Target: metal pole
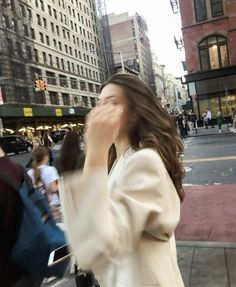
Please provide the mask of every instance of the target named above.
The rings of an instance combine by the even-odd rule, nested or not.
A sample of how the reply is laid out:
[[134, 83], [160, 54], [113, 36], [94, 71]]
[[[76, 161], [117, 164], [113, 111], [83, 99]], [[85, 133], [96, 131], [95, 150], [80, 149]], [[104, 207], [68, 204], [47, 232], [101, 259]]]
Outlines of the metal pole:
[[123, 56], [122, 52], [119, 52], [120, 56], [121, 63], [122, 67], [122, 73], [125, 74], [125, 69], [123, 60]]

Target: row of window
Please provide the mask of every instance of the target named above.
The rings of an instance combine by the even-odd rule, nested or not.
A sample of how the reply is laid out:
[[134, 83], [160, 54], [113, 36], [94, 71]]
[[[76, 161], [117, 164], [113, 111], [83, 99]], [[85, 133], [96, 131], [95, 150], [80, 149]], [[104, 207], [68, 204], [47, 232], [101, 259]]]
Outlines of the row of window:
[[[84, 5], [82, 5], [82, 3], [80, 1], [76, 0], [76, 8], [77, 8], [82, 12], [85, 14], [90, 15], [89, 10], [89, 8]], [[45, 11], [45, 7], [44, 4], [45, 4], [43, 0], [35, 0], [35, 5], [36, 7], [42, 9], [40, 10]], [[61, 8], [66, 9], [65, 1], [63, 0], [59, 0], [58, 3], [59, 7], [63, 7]], [[94, 10], [92, 11], [95, 11], [95, 8], [94, 3], [91, 3], [90, 8]], [[68, 11], [71, 12], [71, 10]], [[68, 7], [70, 7], [69, 5]]]
[[52, 85], [57, 86], [58, 84], [62, 87], [66, 88], [71, 87], [69, 88], [78, 90], [79, 89], [83, 91], [87, 91], [95, 93], [99, 93], [100, 86], [99, 85], [95, 85], [92, 83], [86, 83], [85, 81], [79, 80], [75, 78], [70, 77], [69, 79], [64, 75], [59, 74], [58, 77], [55, 73], [48, 71], [46, 71], [46, 75], [47, 83], [48, 85]]
[[[209, 9], [207, 9], [206, 0], [194, 0], [195, 14], [196, 18], [196, 22], [204, 21], [208, 19], [209, 17], [208, 13]], [[210, 4], [211, 16], [213, 18], [221, 16], [225, 15], [224, 14], [223, 0], [210, 0]]]
[[[61, 93], [61, 96], [64, 107], [65, 106], [79, 105], [85, 107], [90, 107], [89, 102], [93, 108], [96, 104], [96, 98], [84, 96], [81, 97], [81, 101], [79, 103], [78, 101], [78, 97], [76, 96], [75, 95], [73, 99], [70, 98], [70, 94], [65, 93]], [[58, 93], [53, 91], [49, 91], [49, 99], [51, 104], [54, 105], [59, 105], [60, 103], [59, 99], [59, 95]]]
[[[71, 22], [70, 20], [71, 30], [77, 32], [75, 33], [80, 33], [80, 35], [88, 39], [88, 40], [97, 42], [97, 40], [96, 35], [94, 38], [92, 33], [82, 27], [77, 25], [77, 23], [75, 23], [72, 21]], [[44, 29], [48, 30], [48, 26], [47, 19], [44, 17], [42, 17], [38, 14], [36, 14], [37, 22], [38, 25], [44, 27]], [[60, 27], [53, 22], [50, 22], [51, 32], [53, 33], [57, 33], [58, 36], [60, 36]], [[62, 28], [62, 31], [64, 39], [71, 40], [71, 38], [69, 30]], [[95, 31], [94, 31], [95, 33], [97, 32]]]
[[97, 81], [100, 81], [100, 75], [98, 72], [86, 67], [84, 67], [81, 65], [75, 64], [74, 62], [66, 61], [63, 58], [55, 57], [52, 55], [45, 52], [42, 52], [40, 59], [39, 56], [39, 52], [36, 48], [32, 49], [32, 47], [27, 45], [23, 48], [25, 48], [25, 53], [23, 53], [23, 49], [21, 43], [17, 41], [15, 42], [15, 46], [14, 48], [12, 40], [8, 38], [7, 41], [8, 46], [8, 50], [11, 55], [16, 55], [19, 57], [25, 57], [29, 60], [31, 61], [40, 62], [46, 65], [50, 65], [51, 67], [55, 67], [59, 69], [66, 70], [66, 71], [78, 74], [78, 75], [93, 79]]

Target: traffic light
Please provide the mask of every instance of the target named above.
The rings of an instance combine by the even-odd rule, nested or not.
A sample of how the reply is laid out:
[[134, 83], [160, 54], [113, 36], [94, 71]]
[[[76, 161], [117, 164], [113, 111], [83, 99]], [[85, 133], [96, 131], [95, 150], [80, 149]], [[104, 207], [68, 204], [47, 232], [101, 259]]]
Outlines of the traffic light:
[[42, 80], [35, 80], [34, 82], [34, 86], [35, 92], [44, 92], [46, 89], [46, 82]]
[[39, 92], [40, 90], [40, 80], [35, 80], [34, 82], [34, 86], [35, 92]]
[[40, 91], [42, 92], [46, 90], [46, 82], [42, 80], [40, 80]]

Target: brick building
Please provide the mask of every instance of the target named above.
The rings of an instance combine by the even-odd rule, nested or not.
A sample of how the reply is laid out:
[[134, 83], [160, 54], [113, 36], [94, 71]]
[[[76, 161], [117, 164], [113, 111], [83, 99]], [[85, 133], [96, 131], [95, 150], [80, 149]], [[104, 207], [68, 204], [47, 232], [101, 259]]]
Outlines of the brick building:
[[218, 110], [222, 111], [224, 117], [228, 115], [231, 107], [236, 107], [236, 0], [179, 0], [179, 4], [182, 21], [182, 30], [186, 56], [187, 75], [185, 76], [194, 111], [198, 114], [199, 119], [206, 108], [210, 108], [213, 117], [216, 117]]

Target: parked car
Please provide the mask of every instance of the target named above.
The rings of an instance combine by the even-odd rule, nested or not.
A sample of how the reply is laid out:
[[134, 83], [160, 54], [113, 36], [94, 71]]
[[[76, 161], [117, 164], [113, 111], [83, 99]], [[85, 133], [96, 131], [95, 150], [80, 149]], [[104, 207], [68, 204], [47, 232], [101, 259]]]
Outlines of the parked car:
[[20, 136], [15, 135], [12, 135], [8, 136], [4, 136], [0, 137], [0, 145], [2, 149], [3, 149], [5, 153], [13, 153], [18, 154], [18, 153], [23, 151], [27, 152], [31, 152], [33, 147], [32, 143], [26, 140]]
[[56, 130], [51, 132], [51, 136], [52, 140], [56, 143], [64, 138], [65, 134], [66, 134], [66, 130], [64, 129], [58, 129], [60, 130]]

